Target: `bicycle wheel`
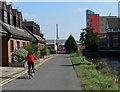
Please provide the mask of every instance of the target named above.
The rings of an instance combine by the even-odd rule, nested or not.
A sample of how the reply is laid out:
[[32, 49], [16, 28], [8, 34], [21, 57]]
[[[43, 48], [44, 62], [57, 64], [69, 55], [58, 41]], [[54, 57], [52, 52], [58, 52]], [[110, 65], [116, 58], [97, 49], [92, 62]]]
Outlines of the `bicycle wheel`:
[[33, 76], [32, 75], [32, 69], [31, 69], [29, 70], [28, 71], [28, 77], [30, 80]]

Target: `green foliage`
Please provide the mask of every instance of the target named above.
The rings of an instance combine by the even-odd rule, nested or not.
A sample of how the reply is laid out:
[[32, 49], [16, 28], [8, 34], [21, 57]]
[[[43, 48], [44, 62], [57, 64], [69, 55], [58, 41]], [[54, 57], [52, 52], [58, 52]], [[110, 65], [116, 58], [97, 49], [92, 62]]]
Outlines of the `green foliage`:
[[38, 46], [36, 44], [30, 43], [31, 44], [24, 45], [23, 48], [29, 52], [32, 52], [36, 57], [38, 54]]
[[116, 76], [117, 75], [117, 71], [113, 70], [115, 69], [111, 70], [106, 62], [98, 62], [96, 66], [96, 69], [102, 72], [103, 73], [108, 74], [112, 76]]
[[96, 69], [101, 71], [105, 73], [109, 73], [109, 71], [110, 71], [108, 66], [106, 62], [100, 62], [96, 65]]
[[94, 28], [87, 28], [82, 30], [84, 31], [82, 32], [80, 38], [80, 42], [85, 44], [85, 49], [93, 51], [97, 51], [99, 40], [99, 38], [98, 38], [96, 33], [93, 33]]
[[50, 50], [46, 47], [48, 46], [44, 46], [40, 51], [42, 56], [43, 54], [43, 56], [46, 55], [50, 55]]
[[83, 31], [80, 35], [80, 42], [81, 44], [85, 44], [85, 32]]
[[[85, 91], [88, 90], [92, 90], [90, 91], [95, 90], [118, 90], [118, 78], [116, 76], [112, 76], [109, 72], [108, 74], [109, 71], [108, 66], [106, 63], [100, 62], [97, 66], [90, 62], [85, 59], [85, 57], [75, 54], [71, 54], [70, 57], [71, 55], [71, 59], [73, 64], [78, 77], [80, 77], [80, 80], [83, 86]], [[98, 67], [98, 69], [95, 68]]]
[[73, 53], [77, 52], [77, 44], [75, 40], [71, 34], [67, 40], [66, 40], [65, 44], [65, 48], [68, 53]]
[[25, 59], [28, 53], [28, 51], [24, 50], [26, 49], [21, 48], [16, 50], [12, 53], [12, 58], [13, 62], [25, 62]]

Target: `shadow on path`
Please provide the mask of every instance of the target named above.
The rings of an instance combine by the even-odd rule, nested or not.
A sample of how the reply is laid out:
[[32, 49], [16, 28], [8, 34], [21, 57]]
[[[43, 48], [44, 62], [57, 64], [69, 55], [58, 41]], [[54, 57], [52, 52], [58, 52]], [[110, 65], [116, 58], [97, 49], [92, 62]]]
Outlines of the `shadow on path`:
[[89, 63], [75, 63], [77, 64], [67, 65], [59, 65], [62, 66], [66, 66], [71, 67], [81, 65], [92, 65]]
[[26, 76], [22, 76], [20, 77], [16, 78], [18, 79], [28, 79], [28, 77]]

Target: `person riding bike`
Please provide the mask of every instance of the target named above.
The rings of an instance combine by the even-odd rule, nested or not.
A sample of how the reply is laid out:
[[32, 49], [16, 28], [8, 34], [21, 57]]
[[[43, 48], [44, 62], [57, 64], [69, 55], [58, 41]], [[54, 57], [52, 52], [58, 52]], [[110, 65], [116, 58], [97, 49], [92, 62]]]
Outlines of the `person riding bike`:
[[32, 66], [33, 73], [35, 73], [34, 62], [34, 60], [39, 60], [35, 57], [37, 56], [34, 56], [32, 52], [28, 52], [28, 54], [26, 58], [27, 59], [28, 69], [28, 75], [30, 75], [30, 72]]

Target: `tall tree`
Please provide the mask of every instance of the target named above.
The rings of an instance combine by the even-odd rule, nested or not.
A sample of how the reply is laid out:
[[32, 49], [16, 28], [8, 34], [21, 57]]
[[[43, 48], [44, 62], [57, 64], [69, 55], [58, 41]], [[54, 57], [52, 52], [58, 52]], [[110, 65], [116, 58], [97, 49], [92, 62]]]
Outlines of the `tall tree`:
[[99, 40], [99, 39], [96, 33], [93, 33], [94, 28], [86, 28], [81, 30], [83, 30], [83, 32], [81, 34], [80, 38], [80, 42], [85, 44], [85, 49], [93, 51], [97, 51]]
[[66, 41], [65, 44], [65, 48], [68, 53], [73, 53], [77, 52], [77, 44], [73, 36], [71, 34]]

